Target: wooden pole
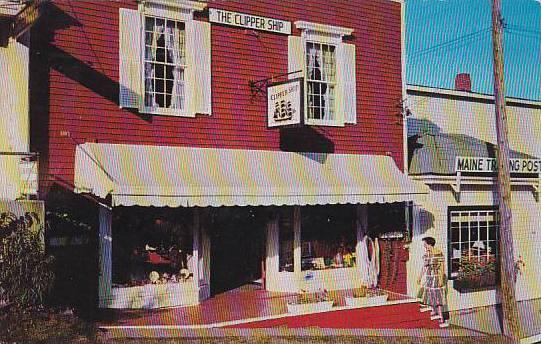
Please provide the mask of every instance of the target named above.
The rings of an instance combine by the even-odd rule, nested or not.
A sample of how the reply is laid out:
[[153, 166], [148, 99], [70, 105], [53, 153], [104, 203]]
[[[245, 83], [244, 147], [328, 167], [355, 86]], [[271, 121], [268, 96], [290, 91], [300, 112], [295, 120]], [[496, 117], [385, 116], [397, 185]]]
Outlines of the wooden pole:
[[521, 328], [515, 293], [515, 265], [513, 247], [511, 199], [509, 160], [509, 151], [507, 121], [505, 99], [503, 49], [502, 39], [503, 33], [503, 25], [501, 13], [501, 0], [493, 0], [492, 7], [492, 27], [494, 66], [494, 89], [497, 141], [498, 183], [498, 200], [500, 219], [499, 235], [500, 269], [500, 286], [503, 315], [503, 331], [504, 335], [518, 342], [521, 335]]

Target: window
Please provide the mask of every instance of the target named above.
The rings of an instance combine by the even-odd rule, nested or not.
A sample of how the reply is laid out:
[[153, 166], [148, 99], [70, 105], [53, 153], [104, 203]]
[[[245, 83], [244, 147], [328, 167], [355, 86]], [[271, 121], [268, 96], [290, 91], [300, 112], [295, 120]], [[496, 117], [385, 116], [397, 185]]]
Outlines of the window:
[[205, 3], [186, 0], [175, 2], [146, 1], [140, 3], [139, 10], [121, 8], [119, 14], [119, 82], [120, 86], [119, 103], [121, 107], [138, 109], [140, 112], [159, 115], [184, 116], [193, 117], [197, 114], [211, 115], [211, 86], [210, 23], [193, 20], [193, 11], [201, 11], [206, 7]]
[[314, 42], [307, 42], [306, 49], [306, 72], [308, 105], [308, 111], [307, 116], [309, 119], [324, 120], [331, 120], [335, 119], [335, 110], [334, 106], [335, 100], [336, 69], [335, 46], [333, 45]]
[[290, 78], [304, 77], [304, 124], [311, 125], [342, 126], [346, 124], [355, 124], [357, 116], [356, 109], [356, 87], [355, 68], [356, 64], [355, 45], [342, 42], [342, 37], [352, 35], [352, 29], [306, 22], [298, 21], [294, 23], [302, 32], [301, 37], [289, 36], [289, 56], [288, 69], [290, 73]]
[[167, 19], [152, 17], [145, 17], [145, 24], [144, 85], [145, 94], [144, 101], [145, 107], [154, 108], [185, 109], [185, 88], [184, 73], [186, 66], [185, 43], [185, 32], [184, 23]]
[[181, 209], [133, 207], [118, 207], [114, 209], [113, 218], [112, 282], [114, 287], [131, 287], [149, 284], [170, 283], [179, 283], [192, 280], [193, 274], [192, 268], [193, 246], [192, 224], [193, 214], [187, 208]]
[[294, 256], [294, 239], [293, 216], [293, 207], [282, 207], [279, 211], [279, 271], [283, 271], [294, 272], [294, 266], [293, 262]]
[[493, 207], [469, 207], [465, 208], [449, 208], [449, 274], [451, 278], [461, 278], [465, 273], [484, 275], [477, 277], [491, 279], [493, 285], [497, 271], [499, 218], [498, 210]]
[[355, 210], [353, 206], [347, 205], [328, 205], [324, 206], [307, 206], [302, 208], [301, 213], [301, 270], [314, 270], [355, 267], [355, 245], [356, 241], [355, 218]]

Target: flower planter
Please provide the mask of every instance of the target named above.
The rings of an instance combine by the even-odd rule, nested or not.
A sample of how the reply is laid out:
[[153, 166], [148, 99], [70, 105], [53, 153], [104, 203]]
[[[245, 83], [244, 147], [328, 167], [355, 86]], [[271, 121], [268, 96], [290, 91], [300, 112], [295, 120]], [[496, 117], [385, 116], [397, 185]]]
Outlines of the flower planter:
[[345, 301], [347, 306], [352, 307], [360, 307], [375, 306], [385, 304], [388, 298], [388, 294], [385, 294], [381, 295], [374, 296], [356, 297], [345, 297]]
[[454, 289], [458, 290], [458, 291], [463, 293], [480, 291], [485, 290], [494, 289], [496, 285], [496, 278], [494, 274], [489, 275], [480, 277], [475, 276], [471, 276], [467, 278], [456, 279], [454, 282]]
[[325, 301], [306, 303], [288, 303], [287, 306], [288, 312], [294, 314], [313, 313], [327, 311], [332, 309], [334, 301], [330, 300], [331, 301]]

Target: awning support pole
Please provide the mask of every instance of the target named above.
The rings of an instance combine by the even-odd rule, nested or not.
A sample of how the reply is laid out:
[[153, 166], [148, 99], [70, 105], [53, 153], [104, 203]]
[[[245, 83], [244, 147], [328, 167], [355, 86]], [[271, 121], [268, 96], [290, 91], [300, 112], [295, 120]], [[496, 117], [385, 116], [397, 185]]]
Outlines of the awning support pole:
[[191, 265], [190, 268], [193, 275], [193, 282], [197, 290], [199, 290], [200, 283], [199, 274], [199, 259], [200, 239], [199, 234], [200, 236], [200, 215], [199, 208], [195, 207], [193, 209], [193, 223], [192, 234], [193, 240]]
[[294, 274], [296, 278], [298, 285], [298, 289], [301, 289], [303, 278], [301, 268], [302, 268], [301, 261], [302, 257], [301, 230], [301, 210], [300, 206], [294, 206], [293, 210], [293, 218], [294, 240]]

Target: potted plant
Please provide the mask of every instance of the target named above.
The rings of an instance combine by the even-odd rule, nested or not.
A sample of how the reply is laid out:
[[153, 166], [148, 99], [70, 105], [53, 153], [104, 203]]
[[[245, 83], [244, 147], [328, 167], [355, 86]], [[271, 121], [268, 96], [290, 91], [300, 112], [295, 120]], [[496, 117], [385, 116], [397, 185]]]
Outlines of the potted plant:
[[329, 310], [333, 308], [334, 301], [328, 297], [328, 293], [327, 290], [320, 291], [315, 293], [309, 293], [302, 289], [297, 295], [295, 301], [287, 303], [287, 308], [289, 313], [297, 314], [308, 313], [320, 312]]
[[458, 277], [455, 279], [454, 288], [460, 291], [471, 291], [494, 287], [496, 284], [497, 271], [496, 270], [496, 258], [494, 255], [488, 256], [466, 256], [461, 259], [459, 265]]
[[360, 307], [375, 306], [383, 304], [388, 300], [388, 294], [384, 291], [377, 288], [369, 288], [366, 286], [361, 286], [361, 288], [353, 291], [353, 296], [346, 296], [345, 299], [346, 305], [350, 307]]

